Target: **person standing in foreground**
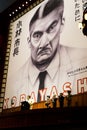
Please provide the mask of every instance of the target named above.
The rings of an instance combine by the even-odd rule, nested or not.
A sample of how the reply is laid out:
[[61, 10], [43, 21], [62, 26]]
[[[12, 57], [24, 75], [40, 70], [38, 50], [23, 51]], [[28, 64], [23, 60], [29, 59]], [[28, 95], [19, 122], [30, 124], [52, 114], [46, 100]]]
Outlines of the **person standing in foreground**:
[[[80, 93], [77, 90], [76, 82], [78, 78], [77, 76], [75, 80], [75, 75], [70, 75], [73, 70], [78, 69], [79, 69], [84, 61], [85, 58], [87, 62], [87, 49], [78, 48], [74, 48], [61, 45], [60, 42], [60, 36], [62, 32], [65, 21], [65, 18], [63, 17], [64, 7], [64, 1], [62, 0], [48, 0], [37, 9], [31, 20], [29, 24], [29, 35], [30, 33], [29, 40], [29, 44], [31, 51], [31, 55], [27, 62], [22, 68], [20, 68], [19, 72], [16, 76], [15, 82], [11, 85], [14, 87], [14, 86], [18, 87], [14, 93], [17, 95], [18, 101], [20, 100], [22, 95], [31, 95], [31, 99], [32, 97], [36, 103], [37, 102], [38, 96], [38, 91], [40, 95], [40, 101], [46, 100], [47, 95], [50, 95], [50, 98], [52, 98], [53, 94], [55, 94], [57, 98], [60, 93], [64, 93], [62, 94], [66, 96], [67, 90], [71, 90], [73, 95], [74, 94]], [[38, 77], [40, 72], [44, 72], [45, 71], [46, 72], [44, 84], [45, 82], [45, 84], [44, 88], [40, 89], [39, 86], [39, 81]], [[86, 63], [85, 61], [84, 66]], [[45, 95], [45, 100], [44, 98]]]
[[64, 106], [64, 98], [63, 93], [60, 93], [59, 98], [60, 109], [61, 108], [65, 107]]

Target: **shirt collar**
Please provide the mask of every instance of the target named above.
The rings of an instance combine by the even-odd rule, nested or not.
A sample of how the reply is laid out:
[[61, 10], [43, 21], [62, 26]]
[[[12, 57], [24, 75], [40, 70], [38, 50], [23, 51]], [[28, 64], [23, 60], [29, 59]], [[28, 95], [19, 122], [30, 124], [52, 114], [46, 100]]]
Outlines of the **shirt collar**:
[[57, 53], [51, 62], [47, 69], [47, 71], [51, 79], [53, 79], [59, 67], [59, 56], [58, 51]]
[[69, 55], [67, 51], [67, 47], [60, 45], [58, 49], [57, 53], [52, 61], [48, 67], [47, 70], [48, 73], [52, 80], [53, 79], [58, 71], [59, 74], [59, 67], [60, 67], [66, 70], [67, 72], [70, 68], [71, 69], [72, 66], [70, 60]]

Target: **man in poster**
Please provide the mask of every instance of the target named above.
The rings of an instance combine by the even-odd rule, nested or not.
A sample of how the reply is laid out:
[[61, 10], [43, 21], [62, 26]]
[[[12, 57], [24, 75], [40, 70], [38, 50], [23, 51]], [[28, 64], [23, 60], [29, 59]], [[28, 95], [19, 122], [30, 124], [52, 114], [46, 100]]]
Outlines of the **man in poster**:
[[[40, 101], [46, 100], [46, 99], [49, 94], [51, 99], [55, 94], [57, 98], [60, 93], [61, 93], [65, 96], [67, 95], [67, 91], [70, 90], [72, 94], [76, 94], [87, 91], [87, 87], [86, 83], [84, 86], [84, 83], [87, 79], [86, 74], [87, 76], [87, 49], [76, 48], [60, 45], [60, 36], [64, 26], [65, 20], [63, 16], [64, 8], [64, 1], [62, 0], [48, 0], [43, 4], [39, 7], [33, 16], [29, 24], [29, 31], [30, 35], [29, 37], [30, 39], [28, 40], [31, 51], [31, 55], [27, 62], [24, 65], [18, 72], [11, 80], [12, 84], [12, 91], [14, 91], [14, 95], [12, 96], [16, 96], [17, 100], [17, 104], [15, 105], [19, 105], [22, 100], [26, 100], [27, 96], [27, 95], [31, 95], [31, 97], [36, 103], [38, 100], [38, 92], [40, 95]], [[44, 83], [44, 88], [40, 89], [39, 86], [39, 73], [45, 71], [46, 73]]]

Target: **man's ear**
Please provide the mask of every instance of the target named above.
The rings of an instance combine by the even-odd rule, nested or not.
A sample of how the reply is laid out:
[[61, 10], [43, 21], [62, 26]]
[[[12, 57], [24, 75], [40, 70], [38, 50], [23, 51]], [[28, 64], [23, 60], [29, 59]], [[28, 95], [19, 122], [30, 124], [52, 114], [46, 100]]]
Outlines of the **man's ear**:
[[65, 24], [65, 17], [62, 17], [61, 26], [61, 31], [59, 32], [62, 32]]
[[27, 42], [29, 46], [30, 49], [31, 45], [30, 37], [27, 37]]

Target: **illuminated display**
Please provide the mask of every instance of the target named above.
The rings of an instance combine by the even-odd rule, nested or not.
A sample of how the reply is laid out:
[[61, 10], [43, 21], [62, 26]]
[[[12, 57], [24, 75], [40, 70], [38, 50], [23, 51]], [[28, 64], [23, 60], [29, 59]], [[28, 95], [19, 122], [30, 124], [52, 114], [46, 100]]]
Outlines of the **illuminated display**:
[[[26, 101], [27, 100], [27, 96], [30, 95], [33, 100], [33, 102], [37, 102], [38, 96], [38, 92], [40, 95], [40, 101], [48, 100], [47, 99], [47, 95], [48, 97], [49, 95], [51, 99], [55, 94], [57, 98], [62, 92], [65, 97], [70, 89], [72, 95], [82, 93], [87, 91], [87, 41], [86, 37], [83, 36], [82, 32], [78, 27], [78, 23], [82, 21], [82, 8], [84, 5], [84, 3], [82, 3], [78, 0], [76, 1], [64, 0], [64, 4], [62, 0], [46, 0], [41, 3], [14, 21], [11, 22], [11, 37], [10, 35], [11, 40], [10, 41], [11, 45], [9, 59], [9, 64], [7, 74], [6, 89], [5, 93], [3, 109], [19, 106], [20, 105], [22, 101]], [[41, 70], [41, 72], [46, 71], [46, 76], [44, 82], [45, 86], [43, 89], [39, 88], [39, 74]]]

